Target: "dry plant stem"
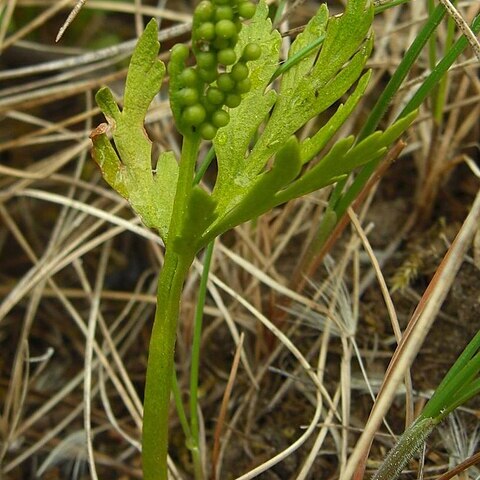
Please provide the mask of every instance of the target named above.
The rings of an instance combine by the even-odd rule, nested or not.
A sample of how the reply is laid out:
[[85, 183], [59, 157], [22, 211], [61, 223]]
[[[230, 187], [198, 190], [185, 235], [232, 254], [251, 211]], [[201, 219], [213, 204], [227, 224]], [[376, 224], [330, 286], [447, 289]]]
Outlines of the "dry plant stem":
[[217, 466], [220, 453], [221, 439], [222, 432], [225, 422], [228, 406], [240, 361], [244, 338], [244, 334], [242, 333], [237, 347], [232, 366], [222, 401], [219, 415], [215, 429], [214, 438], [214, 445], [212, 453], [212, 472], [211, 479], [216, 480], [217, 478]]
[[440, 0], [457, 26], [462, 33], [467, 39], [476, 56], [480, 61], [480, 43], [471, 29], [465, 19], [450, 0]]
[[[318, 421], [320, 420], [323, 406], [324, 399], [331, 409], [336, 412], [336, 405], [323, 385], [315, 371], [307, 360], [291, 341], [288, 336], [282, 332], [253, 306], [234, 290], [230, 288], [215, 276], [211, 274], [210, 279], [226, 293], [236, 300], [251, 313], [278, 338], [283, 346], [278, 348], [277, 353], [284, 346], [289, 350], [301, 365], [308, 376], [313, 382], [319, 393], [316, 407], [314, 415], [308, 427], [300, 437], [288, 447], [267, 461], [245, 474], [237, 477], [237, 480], [249, 480], [255, 478], [289, 456], [296, 450], [301, 447], [317, 427]], [[267, 369], [261, 371], [257, 379], [258, 382]]]
[[55, 40], [57, 42], [61, 39], [64, 33], [68, 27], [73, 21], [81, 9], [86, 0], [77, 0], [77, 2], [73, 9], [68, 16], [66, 20], [59, 30]]
[[0, 8], [5, 9], [2, 13], [3, 17], [2, 21], [0, 23], [0, 46], [4, 39], [14, 11], [16, 4], [16, 0], [10, 0], [5, 7], [1, 7], [1, 1], [0, 4]]
[[[66, 71], [83, 65], [90, 64], [125, 53], [131, 54], [137, 42], [136, 38], [119, 44], [79, 55], [71, 56], [57, 60], [53, 60], [38, 64], [11, 69], [0, 72], [0, 80], [13, 79], [18, 79], [27, 76], [37, 76], [41, 73], [57, 71]], [[160, 30], [158, 37], [159, 41], [164, 41], [172, 39], [173, 37], [180, 36], [191, 30], [191, 23], [185, 23]]]
[[[14, 439], [23, 434], [34, 423], [41, 418], [63, 398], [79, 384], [84, 375], [79, 375], [76, 381], [72, 383], [53, 397], [37, 412], [16, 429]], [[80, 409], [76, 409], [73, 416], [69, 415], [60, 425], [51, 432], [29, 448], [14, 460], [4, 467], [3, 473], [6, 473], [14, 468], [36, 452], [44, 445], [54, 437], [81, 412], [83, 405], [80, 405]], [[82, 320], [80, 315], [76, 313], [73, 307], [63, 296], [51, 278], [47, 278], [46, 281], [51, 284], [56, 295], [75, 321], [86, 335], [86, 326], [82, 329]], [[16, 226], [5, 210], [3, 210], [4, 219], [19, 242], [23, 247], [25, 251], [35, 264], [39, 261], [27, 243], [22, 238], [20, 232], [16, 230]], [[101, 351], [108, 355], [108, 351], [104, 348], [98, 351], [98, 346], [95, 342], [93, 346], [96, 350], [98, 357], [109, 372], [109, 376], [115, 385], [120, 386], [107, 361], [100, 356]], [[93, 295], [88, 282], [85, 284], [85, 276], [82, 275], [85, 291], [88, 295], [88, 299]], [[97, 368], [98, 364], [98, 360], [94, 360], [92, 364], [92, 368]], [[118, 389], [120, 396], [124, 398], [125, 393]], [[137, 425], [140, 425], [140, 419], [138, 419]], [[137, 417], [133, 415], [134, 420]]]
[[93, 444], [93, 435], [91, 421], [91, 413], [92, 407], [91, 403], [92, 395], [92, 369], [95, 334], [100, 306], [100, 292], [103, 287], [104, 278], [111, 249], [111, 241], [107, 241], [103, 247], [97, 272], [94, 295], [92, 296], [90, 312], [88, 322], [88, 328], [86, 340], [85, 356], [84, 367], [85, 371], [84, 382], [84, 427], [87, 438], [87, 452], [91, 476], [94, 480], [98, 479], [95, 463]]
[[[402, 334], [400, 326], [393, 302], [391, 297], [384, 277], [372, 247], [358, 219], [353, 210], [350, 207], [347, 211], [351, 222], [352, 222], [357, 233], [360, 237], [374, 269], [376, 273], [380, 288], [390, 319], [391, 325], [398, 345], [401, 341]], [[410, 373], [408, 370], [405, 374], [404, 382], [406, 390], [406, 428], [413, 422], [414, 418], [413, 405], [412, 382]]]
[[53, 4], [50, 8], [46, 9], [33, 20], [24, 27], [19, 29], [18, 31], [11, 35], [0, 44], [0, 52], [4, 50], [13, 44], [18, 40], [24, 37], [38, 26], [44, 24], [47, 20], [55, 15], [59, 11], [67, 5], [71, 0], [63, 0]]
[[426, 290], [409, 323], [401, 342], [393, 356], [376, 402], [371, 412], [369, 420], [349, 460], [345, 474], [345, 480], [350, 480], [355, 473], [355, 479], [363, 477], [364, 461], [374, 436], [383, 418], [391, 405], [397, 388], [407, 370], [411, 365], [432, 325], [463, 261], [464, 256], [472, 241], [480, 220], [480, 191], [476, 197], [469, 214]]
[[455, 477], [459, 474], [465, 471], [470, 467], [479, 463], [480, 463], [480, 452], [476, 453], [455, 467], [453, 469], [437, 478], [437, 480], [449, 480]]

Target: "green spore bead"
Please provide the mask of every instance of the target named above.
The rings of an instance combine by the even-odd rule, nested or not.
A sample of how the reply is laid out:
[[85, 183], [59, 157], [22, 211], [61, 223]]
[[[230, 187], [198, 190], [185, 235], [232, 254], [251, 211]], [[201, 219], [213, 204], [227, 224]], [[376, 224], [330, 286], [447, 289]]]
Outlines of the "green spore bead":
[[251, 88], [251, 80], [248, 78], [246, 78], [236, 83], [236, 91], [241, 94], [243, 94], [249, 92]]
[[190, 51], [188, 47], [184, 44], [178, 43], [173, 46], [171, 50], [171, 55], [175, 57], [178, 61], [186, 61], [190, 55]]
[[218, 76], [217, 81], [217, 85], [220, 90], [224, 92], [229, 92], [235, 89], [235, 83], [230, 74], [226, 73], [223, 73]]
[[227, 48], [219, 51], [217, 55], [218, 61], [221, 65], [233, 65], [236, 61], [236, 56], [235, 51], [231, 48]]
[[195, 33], [198, 38], [209, 41], [214, 39], [216, 34], [216, 26], [214, 23], [210, 22], [205, 22], [198, 26]]
[[261, 47], [256, 43], [248, 43], [244, 48], [242, 56], [242, 59], [246, 61], [253, 61], [259, 59], [261, 55]]
[[245, 1], [238, 4], [238, 14], [245, 19], [249, 19], [253, 17], [256, 11], [256, 5], [248, 1]]
[[236, 27], [237, 33], [237, 34], [240, 33], [241, 30], [243, 25], [241, 21], [238, 19], [234, 21]]
[[233, 10], [230, 6], [226, 5], [221, 5], [223, 6], [218, 6], [215, 11], [215, 20], [217, 21], [226, 19], [227, 20], [233, 20], [234, 16]]
[[217, 51], [224, 49], [229, 48], [230, 48], [230, 41], [227, 39], [218, 37], [213, 41], [213, 45]]
[[200, 136], [205, 140], [213, 140], [213, 139], [216, 135], [218, 129], [213, 125], [208, 122], [205, 122], [200, 125], [199, 130]]
[[194, 14], [196, 18], [201, 22], [206, 22], [214, 18], [215, 8], [211, 2], [207, 0], [202, 0], [198, 5], [195, 10]]
[[192, 126], [197, 126], [201, 124], [205, 120], [206, 116], [206, 112], [204, 107], [200, 104], [197, 104], [190, 106], [185, 109], [182, 114], [182, 119], [187, 125]]
[[222, 105], [225, 99], [225, 95], [219, 88], [215, 87], [209, 87], [206, 93], [206, 97], [209, 102], [214, 105]]
[[237, 34], [236, 25], [230, 20], [225, 19], [218, 21], [215, 25], [215, 31], [216, 35], [220, 38], [228, 39], [233, 37]]
[[231, 0], [214, 0], [215, 4], [218, 5], [226, 5], [231, 3]]
[[182, 84], [186, 87], [194, 87], [197, 85], [198, 81], [198, 75], [195, 69], [191, 67], [187, 68], [180, 74], [179, 79]]
[[229, 113], [223, 110], [217, 110], [212, 114], [211, 119], [212, 124], [216, 127], [219, 128], [226, 126], [229, 123], [230, 119]]
[[202, 96], [200, 100], [201, 105], [203, 106], [207, 114], [207, 118], [209, 116], [218, 109], [218, 105], [215, 105], [210, 102], [206, 97], [207, 96]]
[[213, 52], [200, 52], [196, 54], [197, 65], [201, 68], [206, 69], [215, 69], [217, 65], [217, 61], [216, 56]]
[[201, 68], [199, 69], [198, 70], [198, 74], [201, 79], [205, 82], [209, 84], [214, 82], [217, 78], [217, 73], [216, 69], [207, 69]]
[[178, 95], [178, 100], [182, 105], [187, 106], [195, 105], [198, 101], [199, 100], [199, 96], [198, 91], [194, 88], [189, 87], [191, 88], [185, 88], [179, 91], [177, 95]]
[[243, 62], [239, 62], [233, 66], [231, 71], [231, 75], [232, 77], [235, 82], [239, 82], [247, 78], [249, 74], [249, 69], [247, 65]]
[[237, 93], [228, 93], [225, 100], [225, 105], [230, 108], [234, 108], [239, 106], [241, 102], [241, 95]]

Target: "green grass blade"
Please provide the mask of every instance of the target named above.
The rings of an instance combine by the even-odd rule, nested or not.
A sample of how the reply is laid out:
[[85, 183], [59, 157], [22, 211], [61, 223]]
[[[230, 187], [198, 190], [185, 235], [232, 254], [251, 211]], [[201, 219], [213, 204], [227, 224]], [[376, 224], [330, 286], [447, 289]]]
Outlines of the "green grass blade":
[[377, 15], [389, 9], [409, 2], [411, 0], [393, 0], [375, 6], [374, 9], [374, 14]]
[[454, 405], [459, 406], [458, 401], [461, 390], [471, 383], [478, 373], [480, 358], [478, 356], [468, 364], [454, 377], [446, 384], [443, 387], [440, 391], [436, 391], [422, 412], [422, 417], [444, 417], [445, 412], [449, 412], [456, 408]]
[[195, 177], [193, 181], [193, 185], [195, 186], [199, 184], [205, 173], [213, 160], [214, 160], [215, 156], [215, 150], [213, 146], [212, 146], [207, 153], [198, 170], [195, 175]]
[[437, 389], [436, 388], [436, 392], [442, 391], [446, 384], [447, 386], [471, 360], [480, 348], [480, 330], [469, 343], [467, 346], [457, 359], [454, 364], [447, 373]]
[[198, 407], [198, 383], [200, 359], [201, 336], [203, 315], [206, 296], [208, 279], [214, 247], [214, 240], [208, 244], [205, 251], [202, 274], [201, 276], [195, 313], [194, 324], [194, 331], [192, 347], [191, 367], [190, 378], [190, 397], [189, 401], [190, 413], [190, 421], [192, 437], [194, 444], [193, 448], [199, 448], [199, 430]]
[[172, 378], [172, 391], [176, 408], [177, 414], [183, 431], [186, 438], [188, 439], [192, 437], [186, 414], [182, 399], [182, 397], [177, 377], [175, 371]]
[[441, 420], [447, 416], [447, 415], [457, 408], [464, 404], [475, 396], [480, 393], [480, 379], [477, 379], [468, 384], [469, 385], [459, 391], [456, 401], [448, 406], [444, 413], [442, 410]]
[[[416, 109], [417, 109], [447, 72], [454, 62], [469, 44], [467, 39], [465, 36], [461, 36], [453, 45], [419, 88], [415, 94], [402, 111], [400, 117], [404, 116]], [[475, 17], [470, 29], [476, 34], [480, 31], [480, 14]]]
[[420, 54], [428, 40], [433, 34], [443, 18], [446, 12], [445, 8], [440, 4], [434, 11], [405, 54], [401, 62], [376, 103], [357, 138], [359, 142], [374, 132], [388, 109], [392, 100]]

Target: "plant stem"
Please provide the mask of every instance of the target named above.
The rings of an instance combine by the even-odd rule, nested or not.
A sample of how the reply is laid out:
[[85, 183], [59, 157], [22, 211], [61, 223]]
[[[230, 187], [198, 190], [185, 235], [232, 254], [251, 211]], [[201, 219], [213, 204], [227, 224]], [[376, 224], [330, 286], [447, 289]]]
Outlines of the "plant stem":
[[191, 441], [192, 445], [190, 446], [194, 463], [195, 475], [196, 480], [203, 480], [203, 471], [199, 446], [198, 394], [198, 382], [200, 359], [201, 338], [203, 314], [209, 273], [214, 246], [214, 240], [208, 244], [205, 252], [203, 270], [200, 282], [194, 322], [194, 333], [192, 347], [190, 381], [190, 398], [189, 402], [190, 412]]
[[168, 424], [168, 416], [170, 400], [171, 385], [174, 363], [174, 349], [176, 337], [176, 331], [182, 288], [190, 266], [190, 261], [185, 262], [179, 255], [167, 249], [164, 264], [160, 275], [157, 293], [157, 308], [150, 343], [146, 380], [144, 404], [143, 431], [143, 445], [142, 449], [144, 480], [167, 480]]
[[191, 438], [191, 433], [189, 424], [187, 418], [183, 403], [182, 398], [180, 387], [178, 383], [177, 377], [175, 371], [172, 377], [172, 391], [178, 417], [183, 431], [186, 438]]
[[213, 146], [212, 146], [207, 153], [196, 174], [193, 183], [194, 185], [198, 185], [203, 177], [208, 168], [215, 157], [215, 150]]
[[166, 246], [164, 262], [159, 278], [157, 294], [157, 308], [150, 343], [146, 380], [144, 403], [142, 453], [144, 480], [167, 480], [168, 424], [170, 397], [174, 367], [174, 354], [181, 295], [184, 282], [196, 252], [185, 250], [178, 252], [175, 248], [175, 240], [181, 233], [182, 226], [192, 188], [193, 175], [200, 142], [199, 136], [185, 136], [183, 144], [173, 211]]
[[409, 460], [413, 458], [416, 453], [423, 444], [432, 431], [436, 424], [435, 420], [431, 418], [424, 418], [416, 421], [407, 429], [389, 453], [381, 467], [372, 478], [372, 480], [396, 480]]

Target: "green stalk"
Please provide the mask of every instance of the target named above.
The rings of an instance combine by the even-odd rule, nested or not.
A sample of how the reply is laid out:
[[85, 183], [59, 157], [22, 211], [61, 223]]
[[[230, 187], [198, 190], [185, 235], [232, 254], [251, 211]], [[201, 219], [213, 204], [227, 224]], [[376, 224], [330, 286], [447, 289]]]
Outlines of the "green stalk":
[[272, 23], [276, 27], [277, 27], [281, 20], [284, 13], [287, 2], [287, 0], [280, 0]]
[[[194, 333], [192, 346], [189, 399], [190, 414], [191, 424], [183, 428], [187, 442], [187, 446], [191, 450], [196, 480], [202, 480], [204, 475], [201, 458], [199, 435], [198, 402], [198, 383], [200, 356], [201, 337], [203, 314], [207, 290], [207, 285], [214, 245], [214, 240], [207, 247], [205, 251], [203, 271], [200, 282], [194, 321]], [[213, 145], [209, 150], [195, 175], [193, 182], [193, 186], [198, 185], [206, 171], [215, 157], [215, 150]], [[184, 417], [180, 418], [186, 422], [181, 396], [177, 392], [176, 397], [177, 412]], [[177, 381], [175, 375], [173, 380]]]
[[[467, 346], [457, 359], [437, 388], [434, 394], [422, 411], [422, 415], [433, 417], [437, 415], [445, 407], [445, 403], [450, 399], [443, 393], [448, 385], [456, 378], [472, 359], [480, 348], [480, 330], [469, 343]], [[439, 401], [438, 401], [439, 396], [444, 398]]]
[[[443, 111], [447, 98], [449, 78], [446, 74], [440, 81], [438, 86], [436, 89], [436, 96], [434, 104], [434, 118], [438, 125], [442, 124], [443, 115]], [[444, 51], [448, 51], [452, 46], [454, 42], [455, 30], [456, 24], [453, 18], [449, 16], [447, 22], [447, 36], [445, 42]], [[455, 6], [457, 2], [454, 0], [453, 3]], [[434, 68], [435, 64], [433, 64], [432, 69]]]
[[191, 449], [194, 462], [195, 476], [196, 480], [200, 480], [204, 479], [199, 444], [198, 392], [198, 383], [200, 359], [201, 338], [203, 314], [207, 290], [207, 286], [209, 273], [214, 246], [214, 240], [208, 244], [205, 252], [203, 270], [200, 282], [194, 322], [194, 331], [192, 347], [190, 382], [190, 392], [189, 403], [190, 411]]
[[183, 285], [196, 252], [183, 251], [180, 253], [175, 251], [175, 239], [179, 235], [193, 185], [192, 181], [200, 140], [198, 136], [185, 136], [182, 148], [182, 153], [179, 168], [179, 174], [171, 222], [166, 246], [164, 264], [160, 274], [157, 295], [157, 306], [150, 344], [145, 387], [142, 450], [144, 480], [167, 480], [168, 426], [171, 384], [174, 373], [174, 353], [180, 302]]
[[[434, 35], [432, 34], [429, 40], [428, 50], [428, 54], [430, 69], [432, 70], [435, 66], [437, 62], [437, 39], [438, 35]], [[429, 16], [433, 14], [435, 7], [435, 0], [427, 0], [427, 4]]]
[[174, 373], [174, 351], [178, 316], [183, 285], [191, 264], [190, 258], [186, 260], [167, 248], [163, 267], [160, 274], [157, 295], [157, 308], [150, 343], [146, 379], [144, 406], [142, 452], [144, 480], [167, 480], [168, 424], [171, 384], [171, 380]]
[[438, 417], [442, 419], [451, 411], [459, 405], [459, 399], [466, 401], [469, 397], [470, 392], [476, 392], [476, 378], [480, 369], [480, 353], [478, 353], [480, 342], [480, 333], [479, 331], [451, 368], [423, 410], [421, 415], [424, 417]]
[[297, 52], [289, 58], [276, 69], [269, 82], [271, 83], [284, 73], [295, 65], [299, 63], [308, 55], [317, 49], [322, 44], [325, 39], [325, 35], [321, 35], [313, 42]]
[[396, 6], [398, 6], [409, 2], [411, 0], [393, 0], [387, 2], [378, 4], [374, 7], [374, 11], [375, 15], [377, 15], [383, 12]]
[[193, 182], [194, 186], [199, 184], [211, 163], [215, 157], [215, 150], [213, 146], [212, 146], [207, 153], [198, 170], [196, 174]]
[[178, 417], [183, 431], [186, 438], [191, 438], [191, 433], [187, 418], [182, 399], [181, 391], [178, 382], [176, 372], [172, 376], [172, 391], [177, 412]]

